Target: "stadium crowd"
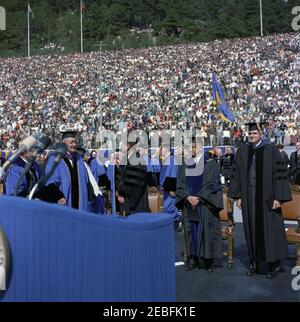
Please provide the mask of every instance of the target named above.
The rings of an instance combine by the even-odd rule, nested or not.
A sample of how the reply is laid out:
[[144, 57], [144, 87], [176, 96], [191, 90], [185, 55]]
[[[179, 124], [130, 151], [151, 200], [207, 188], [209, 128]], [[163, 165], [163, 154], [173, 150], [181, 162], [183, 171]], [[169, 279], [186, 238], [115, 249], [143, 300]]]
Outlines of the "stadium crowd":
[[[192, 126], [201, 129], [207, 144], [233, 143], [241, 139], [247, 140], [247, 130], [244, 126], [246, 122], [267, 120], [269, 124], [266, 135], [278, 143], [291, 144], [291, 137], [297, 135], [297, 127], [300, 121], [300, 105], [299, 101], [300, 89], [299, 71], [300, 65], [300, 33], [292, 33], [273, 36], [228, 40], [163, 47], [114, 51], [103, 51], [101, 59], [99, 52], [61, 56], [37, 56], [28, 58], [0, 58], [0, 149], [15, 149], [20, 138], [36, 131], [50, 135], [55, 143], [58, 139], [60, 131], [71, 128], [79, 131], [82, 145], [88, 148], [96, 148], [99, 140], [97, 134], [101, 121], [104, 127], [120, 134], [124, 126], [146, 130], [157, 129], [178, 129]], [[212, 101], [211, 75], [214, 70], [225, 91], [227, 103], [236, 120], [236, 125], [226, 125], [218, 117], [218, 112]]]

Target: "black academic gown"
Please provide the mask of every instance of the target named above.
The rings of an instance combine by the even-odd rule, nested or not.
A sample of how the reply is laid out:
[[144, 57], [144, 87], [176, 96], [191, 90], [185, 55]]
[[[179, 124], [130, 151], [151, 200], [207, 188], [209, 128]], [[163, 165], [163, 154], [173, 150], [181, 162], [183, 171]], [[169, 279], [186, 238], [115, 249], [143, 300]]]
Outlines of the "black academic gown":
[[200, 197], [203, 203], [203, 219], [202, 231], [199, 232], [199, 257], [207, 259], [222, 259], [222, 245], [221, 222], [219, 218], [219, 213], [223, 208], [223, 196], [220, 178], [220, 173], [219, 164], [213, 159], [209, 159], [205, 165], [204, 172], [202, 189], [198, 192], [197, 196]]
[[[199, 222], [198, 239], [198, 243], [197, 257], [208, 259], [222, 259], [222, 246], [221, 223], [219, 219], [219, 213], [223, 208], [223, 198], [220, 179], [220, 171], [219, 164], [214, 159], [210, 159], [205, 164], [203, 173], [197, 177], [191, 178], [195, 183], [189, 184], [190, 178], [185, 178], [186, 168], [181, 167], [179, 172], [178, 185], [176, 192], [177, 200], [177, 206], [183, 209], [183, 213], [188, 216], [189, 220], [195, 222]], [[192, 195], [201, 198], [201, 204], [193, 210], [192, 206], [186, 201], [187, 197]], [[198, 185], [201, 180], [202, 184]]]
[[290, 158], [290, 176], [292, 176], [292, 183], [296, 185], [300, 185], [300, 157], [298, 156], [296, 151], [294, 152], [292, 152]]
[[[140, 165], [131, 165], [129, 159], [126, 165], [120, 165], [119, 168], [116, 168], [116, 189], [119, 195], [125, 198], [125, 202], [122, 204], [120, 204], [120, 213], [131, 214], [139, 212], [150, 212], [148, 197], [148, 186], [153, 186], [154, 182], [154, 178], [152, 173], [147, 171], [146, 165], [138, 164]], [[121, 164], [125, 164], [122, 161]]]
[[292, 197], [289, 185], [286, 167], [275, 145], [262, 142], [259, 147], [253, 148], [247, 144], [242, 144], [237, 151], [233, 166], [228, 193], [228, 197], [235, 199], [241, 198], [242, 202], [242, 212], [244, 229], [250, 260], [252, 263], [257, 262], [274, 262], [286, 258], [288, 254], [287, 243], [281, 209], [272, 210], [273, 199], [283, 202], [290, 201]]

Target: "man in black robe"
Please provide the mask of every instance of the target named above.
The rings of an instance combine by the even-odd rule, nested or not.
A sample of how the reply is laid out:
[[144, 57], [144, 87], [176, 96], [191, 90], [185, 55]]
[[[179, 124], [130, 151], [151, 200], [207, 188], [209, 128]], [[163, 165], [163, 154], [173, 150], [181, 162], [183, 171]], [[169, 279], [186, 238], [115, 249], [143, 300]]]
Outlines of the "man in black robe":
[[290, 175], [292, 176], [292, 180], [293, 184], [298, 185], [300, 185], [300, 142], [296, 142], [296, 151], [292, 152], [290, 158]]
[[[188, 220], [190, 224], [189, 231], [190, 244], [189, 246], [190, 258], [188, 259], [186, 269], [189, 270], [193, 268], [202, 266], [212, 273], [214, 260], [222, 258], [222, 246], [221, 223], [219, 217], [219, 213], [223, 208], [223, 198], [220, 177], [220, 169], [216, 159], [212, 157], [204, 164], [203, 148], [199, 142], [192, 143], [192, 156], [186, 160], [186, 166], [180, 167], [178, 181], [178, 186], [176, 191], [177, 203], [177, 207], [183, 210], [183, 218]], [[215, 152], [211, 151], [211, 156]]]
[[116, 195], [119, 203], [121, 215], [128, 215], [139, 212], [150, 212], [148, 196], [148, 187], [155, 185], [155, 179], [153, 173], [147, 167], [144, 156], [141, 156], [138, 151], [137, 142], [129, 142], [125, 148], [126, 157], [121, 160], [121, 165], [116, 170]]
[[281, 203], [292, 200], [288, 179], [287, 170], [278, 150], [274, 144], [266, 142], [262, 138], [262, 124], [258, 123], [249, 123], [249, 144], [242, 144], [238, 149], [233, 164], [229, 187], [228, 196], [237, 200], [237, 205], [242, 211], [244, 229], [250, 261], [250, 271], [246, 274], [250, 276], [259, 271], [259, 267], [262, 263], [267, 262], [268, 266], [267, 278], [275, 277], [282, 269], [279, 262], [288, 256], [288, 251], [287, 242], [285, 234], [284, 224], [281, 212]]

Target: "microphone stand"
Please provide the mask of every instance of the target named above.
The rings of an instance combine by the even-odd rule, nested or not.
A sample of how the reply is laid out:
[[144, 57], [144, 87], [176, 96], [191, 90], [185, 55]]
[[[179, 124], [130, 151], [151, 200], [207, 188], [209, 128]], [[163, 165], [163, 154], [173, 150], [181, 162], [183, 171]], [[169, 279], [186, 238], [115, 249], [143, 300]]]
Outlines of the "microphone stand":
[[58, 143], [56, 147], [56, 157], [49, 172], [43, 177], [39, 179], [39, 181], [35, 184], [28, 197], [29, 200], [32, 200], [34, 193], [36, 193], [49, 179], [54, 173], [54, 172], [56, 168], [59, 164], [61, 160], [65, 155], [67, 151], [67, 145], [64, 143]]

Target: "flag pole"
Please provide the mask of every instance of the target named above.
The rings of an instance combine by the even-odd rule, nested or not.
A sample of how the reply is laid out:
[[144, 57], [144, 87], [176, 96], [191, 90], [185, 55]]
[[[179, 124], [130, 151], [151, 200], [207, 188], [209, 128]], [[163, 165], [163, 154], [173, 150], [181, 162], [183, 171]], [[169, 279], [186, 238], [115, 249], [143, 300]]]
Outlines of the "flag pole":
[[83, 22], [82, 7], [82, 0], [80, 0], [80, 22], [81, 38], [81, 53], [83, 53]]
[[28, 24], [27, 22], [28, 28], [28, 58], [30, 58], [30, 14], [29, 9], [29, 5], [28, 3], [27, 12], [27, 20]]
[[260, 22], [261, 32], [261, 36], [263, 36], [263, 19], [262, 4], [262, 0], [260, 0]]

